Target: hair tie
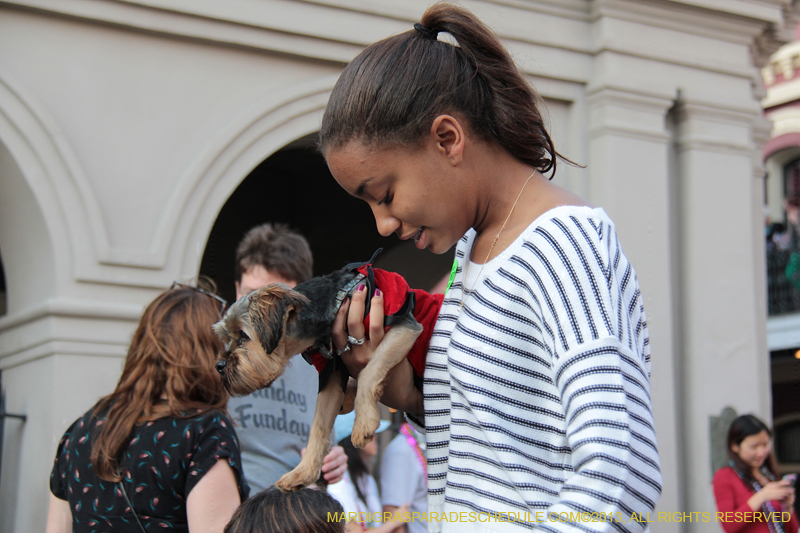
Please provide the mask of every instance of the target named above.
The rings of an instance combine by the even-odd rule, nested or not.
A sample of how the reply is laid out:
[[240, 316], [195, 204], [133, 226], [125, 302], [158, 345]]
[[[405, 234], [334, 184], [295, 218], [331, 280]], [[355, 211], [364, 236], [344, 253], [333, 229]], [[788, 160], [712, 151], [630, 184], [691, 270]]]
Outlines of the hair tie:
[[417, 31], [425, 38], [432, 40], [437, 40], [438, 35], [439, 31], [430, 29], [426, 27], [419, 23], [415, 23], [413, 27]]

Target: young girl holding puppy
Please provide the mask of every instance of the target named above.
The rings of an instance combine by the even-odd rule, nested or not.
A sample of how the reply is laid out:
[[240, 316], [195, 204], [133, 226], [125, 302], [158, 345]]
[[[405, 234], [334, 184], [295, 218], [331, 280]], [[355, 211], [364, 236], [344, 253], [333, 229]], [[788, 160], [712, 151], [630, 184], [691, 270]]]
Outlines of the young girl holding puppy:
[[[650, 350], [646, 318], [636, 277], [617, 240], [616, 227], [604, 212], [549, 181], [543, 174], [555, 170], [558, 155], [537, 108], [538, 98], [496, 37], [473, 14], [449, 4], [432, 5], [413, 29], [369, 46], [347, 66], [332, 92], [320, 133], [320, 146], [335, 179], [345, 190], [371, 205], [380, 234], [414, 240], [418, 248], [443, 254], [456, 245], [454, 270], [428, 352], [422, 392], [414, 387], [411, 366], [406, 360], [388, 376], [382, 402], [403, 410], [427, 435], [429, 514], [467, 513], [467, 522], [430, 521], [430, 531], [524, 531], [539, 527], [552, 531], [644, 530], [630, 515], [652, 511], [660, 494], [661, 482], [650, 399]], [[343, 355], [351, 375], [357, 376], [383, 337], [381, 294], [366, 295], [362, 287], [338, 315], [333, 338], [340, 350], [347, 345], [346, 321], [350, 336], [370, 338]], [[372, 298], [370, 330], [365, 332], [361, 320], [367, 296]], [[579, 516], [603, 517], [587, 522]]]

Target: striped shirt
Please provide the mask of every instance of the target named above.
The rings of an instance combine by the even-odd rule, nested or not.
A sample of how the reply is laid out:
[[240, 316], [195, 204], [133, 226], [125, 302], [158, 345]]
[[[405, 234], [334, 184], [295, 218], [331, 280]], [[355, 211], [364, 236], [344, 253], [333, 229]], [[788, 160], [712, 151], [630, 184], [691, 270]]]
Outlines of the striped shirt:
[[662, 489], [650, 397], [650, 351], [647, 324], [635, 272], [621, 251], [614, 225], [602, 209], [564, 205], [547, 212], [531, 224], [506, 250], [483, 266], [473, 264], [464, 269], [476, 233], [471, 229], [456, 246], [457, 275], [448, 291], [431, 339], [424, 377], [425, 432], [427, 437], [428, 481], [428, 512], [440, 514], [429, 522], [429, 531], [487, 532], [496, 531], [642, 531], [647, 524], [631, 521], [632, 514], [652, 512]]

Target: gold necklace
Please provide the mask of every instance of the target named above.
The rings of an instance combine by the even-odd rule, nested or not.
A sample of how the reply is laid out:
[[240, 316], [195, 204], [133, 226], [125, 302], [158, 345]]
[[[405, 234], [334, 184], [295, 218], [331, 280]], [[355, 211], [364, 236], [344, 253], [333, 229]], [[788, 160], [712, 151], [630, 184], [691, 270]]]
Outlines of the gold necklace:
[[[527, 184], [536, 172], [535, 168], [534, 170], [526, 180], [519, 192], [503, 224], [494, 239], [475, 280], [472, 284], [472, 286], [468, 291], [465, 284], [458, 311], [460, 313], [468, 297], [473, 293], [485, 265], [488, 261], [497, 242], [502, 232], [506, 226]], [[468, 260], [465, 267], [463, 283], [466, 284], [470, 260]]]

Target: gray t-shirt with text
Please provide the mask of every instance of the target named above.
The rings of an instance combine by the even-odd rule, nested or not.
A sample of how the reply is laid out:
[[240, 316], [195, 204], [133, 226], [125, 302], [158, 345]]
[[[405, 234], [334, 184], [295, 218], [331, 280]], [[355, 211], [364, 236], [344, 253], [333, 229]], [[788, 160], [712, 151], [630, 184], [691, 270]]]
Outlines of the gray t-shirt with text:
[[314, 367], [308, 364], [299, 356], [294, 356], [283, 375], [275, 381], [271, 387], [256, 391], [245, 397], [231, 398], [228, 403], [228, 412], [234, 421], [236, 432], [242, 446], [242, 461], [246, 478], [251, 488], [251, 496], [271, 486], [283, 475], [295, 467], [300, 461], [300, 452], [307, 444], [315, 408], [318, 389], [318, 374]]

